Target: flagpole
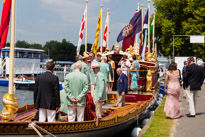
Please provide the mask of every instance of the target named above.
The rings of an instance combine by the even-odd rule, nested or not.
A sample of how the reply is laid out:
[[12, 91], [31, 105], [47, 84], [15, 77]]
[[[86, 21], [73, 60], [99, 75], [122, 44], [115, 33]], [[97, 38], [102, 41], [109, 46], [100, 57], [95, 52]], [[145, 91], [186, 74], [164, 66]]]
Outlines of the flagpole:
[[109, 23], [110, 15], [109, 8], [107, 8], [107, 20], [108, 18], [107, 23], [107, 31], [106, 42], [107, 44], [106, 49], [108, 49], [109, 35]]
[[[142, 24], [141, 22], [142, 27], [141, 34], [141, 47], [143, 44], [143, 3], [141, 6], [141, 16], [142, 20], [141, 18]], [[139, 49], [139, 56], [140, 54], [140, 47]], [[142, 49], [141, 48], [141, 50], [142, 50]]]
[[102, 24], [102, 15], [103, 9], [103, 5], [101, 3], [101, 28], [100, 26], [101, 30], [101, 43], [100, 41], [101, 49], [101, 55], [102, 53], [102, 49], [103, 37]]
[[15, 5], [16, 1], [14, 0], [12, 0], [11, 7], [11, 28], [10, 45], [9, 62], [9, 83], [8, 94], [5, 94], [3, 98], [2, 97], [2, 101], [4, 105], [4, 107], [1, 114], [0, 114], [3, 122], [7, 122], [15, 119], [16, 115], [15, 113], [16, 113], [18, 109], [18, 105], [17, 101], [18, 99], [14, 97], [15, 92], [14, 85], [14, 52], [15, 33]]
[[[142, 39], [142, 46], [143, 46], [142, 52], [141, 52], [142, 54], [141, 54], [141, 57], [143, 61], [144, 61], [145, 58], [145, 50], [146, 50], [146, 35], [147, 33], [146, 32], [147, 30], [145, 30], [145, 36], [144, 37], [145, 37], [145, 40], [143, 44], [143, 39]], [[144, 12], [145, 12], [145, 18], [146, 18], [147, 9], [145, 7]], [[142, 34], [144, 34], [142, 33]], [[144, 27], [144, 26], [143, 27]], [[143, 31], [142, 31], [143, 32]]]
[[86, 14], [85, 27], [85, 54], [87, 54], [87, 10], [88, 0], [85, 0], [86, 4]]
[[14, 74], [14, 50], [15, 34], [15, 0], [12, 0], [11, 11], [11, 34], [10, 38], [11, 36], [10, 41], [10, 53], [9, 57], [10, 55], [9, 64], [9, 89], [8, 93], [10, 94], [14, 94], [13, 84]]
[[153, 21], [154, 19], [153, 26], [153, 39], [152, 37], [153, 45], [153, 50], [154, 52], [154, 48], [155, 42], [154, 40], [155, 36], [155, 15], [156, 13], [154, 11], [154, 16]]
[[[138, 32], [135, 37], [136, 37], [135, 47], [136, 46], [137, 48], [139, 34]], [[137, 12], [139, 12], [140, 8], [139, 6], [141, 5], [138, 3], [137, 4]]]
[[148, 52], [150, 52], [150, 0], [148, 0]]

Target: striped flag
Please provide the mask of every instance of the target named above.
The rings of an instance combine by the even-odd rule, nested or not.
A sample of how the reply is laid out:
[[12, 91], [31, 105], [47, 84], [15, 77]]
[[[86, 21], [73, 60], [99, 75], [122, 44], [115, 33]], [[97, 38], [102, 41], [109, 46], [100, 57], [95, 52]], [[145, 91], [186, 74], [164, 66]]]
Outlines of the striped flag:
[[7, 35], [9, 27], [10, 18], [11, 6], [11, 0], [4, 0], [4, 4], [3, 7], [1, 20], [0, 31], [0, 49], [4, 48], [6, 44]]
[[[108, 17], [107, 15], [106, 19], [104, 32], [103, 39], [103, 43], [102, 52], [104, 52], [107, 47], [107, 36], [108, 22]], [[108, 33], [110, 33], [109, 31]]]
[[98, 19], [98, 24], [97, 25], [96, 34], [95, 41], [93, 45], [93, 53], [95, 53], [96, 54], [99, 48], [98, 42], [99, 40], [99, 32], [101, 29], [101, 17], [102, 19], [101, 14], [101, 9], [100, 11]]
[[154, 24], [155, 20], [153, 18], [150, 28], [150, 33], [151, 43], [152, 41], [153, 29]]
[[144, 18], [143, 27], [143, 37], [141, 51], [141, 56], [143, 60], [144, 58], [146, 47], [146, 34], [148, 27], [148, 9], [147, 12]]
[[83, 37], [83, 33], [85, 25], [86, 15], [86, 10], [85, 8], [84, 14], [82, 18], [82, 20], [80, 29], [79, 34], [79, 38], [78, 42], [77, 51], [76, 50], [77, 53], [75, 54], [79, 55], [81, 45]]

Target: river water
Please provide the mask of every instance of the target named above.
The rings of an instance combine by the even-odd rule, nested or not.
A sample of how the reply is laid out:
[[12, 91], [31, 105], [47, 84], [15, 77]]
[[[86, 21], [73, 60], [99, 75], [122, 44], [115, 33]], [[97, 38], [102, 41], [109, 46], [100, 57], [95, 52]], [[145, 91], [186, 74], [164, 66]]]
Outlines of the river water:
[[[33, 104], [34, 100], [33, 102], [33, 90], [16, 90], [15, 97], [21, 99], [19, 100], [18, 101], [19, 107], [21, 107], [25, 104], [27, 103], [28, 104]], [[4, 95], [4, 94], [8, 93], [8, 87], [6, 86], [0, 86], [0, 113], [3, 107], [2, 99]], [[60, 82], [61, 81], [64, 79], [64, 75], [63, 72], [54, 72], [54, 74], [56, 74], [59, 78]]]
[[[33, 90], [16, 90], [15, 97], [21, 99], [19, 100], [18, 101], [19, 107], [23, 106], [25, 103], [29, 104], [33, 104]], [[4, 95], [4, 94], [8, 93], [8, 87], [2, 86], [0, 86], [0, 111], [1, 111], [3, 107], [2, 98]]]

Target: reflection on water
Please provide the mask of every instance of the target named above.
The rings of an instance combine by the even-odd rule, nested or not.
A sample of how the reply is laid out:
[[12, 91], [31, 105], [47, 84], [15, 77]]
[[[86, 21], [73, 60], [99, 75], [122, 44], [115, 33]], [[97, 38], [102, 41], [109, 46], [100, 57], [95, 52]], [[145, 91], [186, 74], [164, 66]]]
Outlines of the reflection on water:
[[[20, 98], [20, 100], [18, 100], [19, 107], [23, 106], [25, 103], [29, 104], [33, 104], [33, 90], [16, 90], [15, 96], [16, 98]], [[0, 111], [1, 111], [3, 107], [2, 98], [4, 95], [4, 94], [8, 93], [8, 87], [0, 86]]]

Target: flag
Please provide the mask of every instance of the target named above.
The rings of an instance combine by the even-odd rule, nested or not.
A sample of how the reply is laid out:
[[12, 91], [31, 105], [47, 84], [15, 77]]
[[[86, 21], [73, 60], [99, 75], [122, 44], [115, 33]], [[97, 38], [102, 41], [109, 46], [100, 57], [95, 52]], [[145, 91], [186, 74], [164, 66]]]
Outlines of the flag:
[[152, 41], [153, 29], [154, 24], [155, 20], [153, 18], [150, 28], [150, 39], [152, 43]]
[[7, 35], [9, 27], [10, 18], [11, 6], [11, 0], [4, 0], [4, 4], [3, 7], [1, 20], [0, 31], [0, 49], [4, 48], [6, 44]]
[[[103, 39], [103, 43], [102, 52], [104, 52], [107, 47], [107, 36], [108, 22], [108, 17], [107, 15], [106, 19], [104, 32]], [[110, 33], [109, 31], [108, 33]]]
[[93, 53], [95, 53], [95, 55], [99, 48], [98, 42], [99, 38], [99, 32], [101, 29], [101, 9], [100, 11], [98, 19], [98, 24], [97, 25], [96, 34], [95, 41], [93, 47]]
[[134, 35], [139, 32], [140, 32], [142, 28], [141, 24], [142, 26], [141, 21], [141, 10], [134, 16], [133, 16], [129, 23], [124, 27], [120, 33], [117, 38], [117, 42], [119, 42], [124, 39]]
[[[124, 39], [123, 38], [122, 47], [123, 51], [125, 52], [127, 48], [129, 48], [131, 44], [133, 47], [135, 39], [135, 35], [132, 36]], [[134, 16], [139, 12], [137, 11], [135, 11]]]
[[83, 33], [85, 25], [86, 15], [86, 10], [85, 8], [84, 14], [82, 18], [81, 26], [80, 29], [79, 34], [79, 38], [78, 42], [77, 51], [76, 50], [78, 56], [79, 54], [81, 45], [83, 37]]
[[140, 53], [142, 58], [143, 60], [144, 58], [146, 46], [146, 34], [148, 26], [148, 9], [147, 12], [144, 18], [143, 27], [143, 37], [141, 51]]
[[134, 35], [132, 36], [131, 36], [127, 38], [124, 39], [122, 43], [122, 48], [125, 53], [126, 49], [130, 47], [130, 45], [133, 46], [134, 44], [135, 39], [135, 35]]

